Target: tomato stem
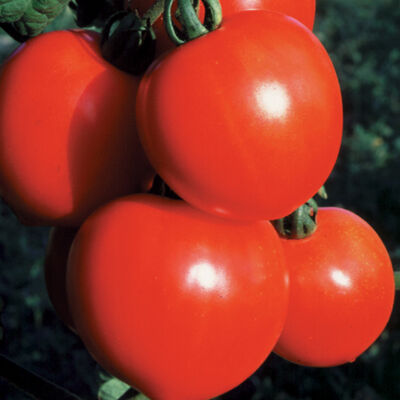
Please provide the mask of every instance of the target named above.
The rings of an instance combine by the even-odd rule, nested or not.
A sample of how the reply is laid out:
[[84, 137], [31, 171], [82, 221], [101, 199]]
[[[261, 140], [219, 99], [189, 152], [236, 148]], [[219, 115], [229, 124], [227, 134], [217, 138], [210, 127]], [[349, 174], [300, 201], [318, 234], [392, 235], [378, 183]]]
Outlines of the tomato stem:
[[171, 11], [174, 0], [165, 0], [164, 19], [165, 28], [170, 38], [175, 44], [180, 45], [204, 35], [218, 27], [222, 20], [222, 10], [218, 0], [200, 0], [203, 2], [205, 9], [205, 16], [204, 23], [201, 23], [197, 14], [196, 5], [190, 0], [177, 0], [178, 6], [179, 19], [182, 25], [182, 32], [173, 24]]
[[[282, 237], [290, 239], [303, 239], [312, 235], [317, 230], [316, 218], [318, 210], [318, 205], [315, 199], [313, 197], [291, 214], [283, 218], [273, 221], [271, 221], [277, 231]], [[328, 199], [328, 193], [323, 185], [319, 190], [316, 195], [323, 199]]]
[[280, 219], [272, 222], [278, 233], [283, 237], [290, 239], [303, 239], [313, 234], [317, 227], [316, 218], [318, 207], [316, 201], [313, 199], [310, 200], [286, 217]]
[[153, 25], [158, 18], [163, 14], [165, 6], [165, 0], [158, 0], [143, 14], [142, 19], [147, 20], [148, 20], [149, 24]]

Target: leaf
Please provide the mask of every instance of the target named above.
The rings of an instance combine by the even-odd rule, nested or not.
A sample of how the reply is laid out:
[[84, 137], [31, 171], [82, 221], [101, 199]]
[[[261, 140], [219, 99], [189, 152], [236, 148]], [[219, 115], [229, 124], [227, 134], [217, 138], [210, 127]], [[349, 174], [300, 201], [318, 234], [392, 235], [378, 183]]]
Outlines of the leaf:
[[39, 34], [63, 11], [69, 0], [0, 0], [0, 22], [4, 30], [12, 37], [19, 41], [23, 41]]
[[100, 400], [118, 400], [130, 390], [130, 386], [123, 382], [115, 378], [113, 378], [102, 384], [100, 388], [99, 387], [98, 398]]
[[22, 18], [30, 3], [30, 0], [0, 0], [0, 23], [11, 23], [17, 21]]
[[134, 399], [131, 400], [150, 400], [149, 398], [142, 394], [139, 394], [135, 396]]
[[123, 382], [116, 378], [112, 378], [100, 386], [98, 393], [98, 400], [150, 400], [149, 398], [142, 394], [138, 392], [127, 384]]

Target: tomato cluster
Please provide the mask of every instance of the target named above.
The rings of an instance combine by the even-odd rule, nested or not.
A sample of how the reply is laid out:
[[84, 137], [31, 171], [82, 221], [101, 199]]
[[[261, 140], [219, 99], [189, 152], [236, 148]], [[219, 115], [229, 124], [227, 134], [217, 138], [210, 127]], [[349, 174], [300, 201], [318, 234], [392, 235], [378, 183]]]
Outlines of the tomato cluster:
[[[156, 400], [205, 400], [228, 391], [249, 377], [273, 351], [292, 362], [310, 366], [330, 366], [352, 361], [377, 339], [389, 319], [395, 294], [391, 261], [383, 244], [371, 227], [354, 214], [340, 209], [321, 209], [317, 216], [317, 230], [309, 238], [295, 240], [280, 237], [270, 221], [287, 216], [316, 194], [329, 176], [339, 152], [342, 127], [342, 107], [339, 83], [329, 56], [312, 31], [316, 1], [257, 0], [221, 1], [224, 18], [220, 27], [175, 49], [167, 37], [160, 19], [154, 23], [158, 38], [157, 58], [141, 77], [122, 72], [102, 58], [97, 33], [78, 30], [45, 33], [25, 43], [6, 61], [0, 72], [0, 193], [24, 223], [53, 225], [45, 263], [46, 281], [50, 298], [61, 319], [80, 336], [91, 354], [105, 369]], [[182, 199], [175, 199], [148, 193], [156, 174]], [[151, 4], [144, 0], [135, 5], [140, 11]]]

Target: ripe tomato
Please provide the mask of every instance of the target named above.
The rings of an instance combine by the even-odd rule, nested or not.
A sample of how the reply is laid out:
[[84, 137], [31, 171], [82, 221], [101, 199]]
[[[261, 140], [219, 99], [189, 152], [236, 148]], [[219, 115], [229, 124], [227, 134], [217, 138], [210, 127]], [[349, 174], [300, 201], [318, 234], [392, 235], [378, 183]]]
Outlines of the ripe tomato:
[[74, 228], [57, 227], [51, 229], [44, 263], [45, 279], [48, 296], [58, 316], [71, 330], [75, 330], [67, 299], [66, 284], [66, 274], [68, 257], [72, 242], [78, 230]]
[[295, 1], [291, 0], [220, 0], [223, 16], [223, 18], [227, 18], [239, 12], [249, 10], [268, 10], [282, 13], [294, 18], [301, 22], [311, 30], [313, 27], [316, 7], [315, 0], [300, 0]]
[[46, 33], [30, 40], [19, 47], [3, 66], [0, 73], [0, 193], [21, 218], [32, 224], [63, 225], [78, 226], [87, 215], [101, 204], [113, 198], [140, 190], [148, 181], [150, 169], [138, 139], [135, 126], [134, 104], [139, 78], [121, 72], [100, 57], [97, 33], [79, 30]]
[[312, 32], [293, 19], [278, 13], [263, 11], [248, 11], [233, 16], [225, 21], [221, 28], [181, 46], [155, 62], [144, 75], [139, 88], [137, 100], [137, 123], [141, 140], [151, 163], [164, 180], [180, 197], [201, 210], [238, 219], [276, 219], [288, 215], [315, 194], [329, 176], [337, 157], [341, 141], [342, 123], [342, 107], [339, 83], [328, 54]]
[[[283, 13], [287, 15], [295, 18], [312, 30], [314, 22], [316, 5], [314, 0], [228, 0], [220, 0], [223, 15], [224, 19], [242, 11], [253, 10], [269, 10]], [[153, 27], [155, 31], [157, 39], [157, 53], [160, 54], [175, 47], [174, 43], [169, 38], [164, 28], [163, 15], [155, 23]], [[147, 11], [154, 2], [147, 0], [125, 0], [125, 8], [138, 9], [141, 14]], [[204, 16], [204, 7], [200, 0], [199, 14], [201, 20]]]
[[317, 217], [317, 230], [311, 237], [300, 240], [281, 239], [290, 273], [290, 290], [289, 311], [283, 332], [274, 351], [281, 356], [295, 363], [317, 367], [333, 366], [353, 361], [377, 339], [387, 323], [391, 313], [394, 299], [394, 278], [390, 258], [382, 242], [374, 230], [358, 216], [346, 210], [334, 208], [320, 208]]
[[192, 208], [181, 200], [172, 200], [150, 195], [133, 195], [110, 203], [98, 210], [83, 224], [72, 246], [67, 273], [67, 289], [73, 317], [78, 332], [90, 352], [104, 368], [154, 399], [171, 400], [208, 399], [233, 388], [255, 371], [268, 355], [278, 338], [285, 320], [288, 295], [287, 273], [278, 237], [269, 222], [239, 223], [210, 216]]

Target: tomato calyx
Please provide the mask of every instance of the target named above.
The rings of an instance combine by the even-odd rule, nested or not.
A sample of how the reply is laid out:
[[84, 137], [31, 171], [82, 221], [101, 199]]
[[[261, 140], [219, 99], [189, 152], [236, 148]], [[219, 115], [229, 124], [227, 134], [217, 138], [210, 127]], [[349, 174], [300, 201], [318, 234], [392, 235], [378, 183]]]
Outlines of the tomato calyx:
[[[297, 209], [292, 213], [285, 217], [271, 222], [281, 237], [289, 239], [304, 239], [312, 235], [316, 231], [317, 227], [316, 218], [318, 210], [318, 205], [315, 199], [313, 197]], [[318, 196], [324, 199], [327, 199], [327, 193], [323, 185], [318, 192]]]
[[137, 12], [125, 10], [126, 11], [120, 11], [112, 15], [108, 20], [102, 32], [101, 45], [102, 56], [109, 62], [123, 71], [135, 75], [141, 75], [151, 63], [155, 57], [156, 41], [155, 34], [151, 26], [151, 18], [145, 15], [142, 19]]
[[310, 199], [291, 214], [283, 218], [273, 221], [272, 222], [280, 236], [290, 239], [303, 239], [313, 234], [317, 227], [316, 220], [317, 208], [317, 204], [314, 199]]
[[200, 0], [204, 3], [205, 13], [204, 22], [202, 23], [199, 19], [196, 10], [196, 8], [198, 1], [193, 2], [192, 0], [177, 0], [178, 6], [179, 21], [182, 25], [182, 29], [180, 29], [173, 23], [171, 10], [174, 0], [165, 0], [164, 19], [165, 28], [170, 38], [176, 45], [180, 45], [204, 35], [220, 26], [222, 19], [222, 11], [221, 6], [218, 0]]

